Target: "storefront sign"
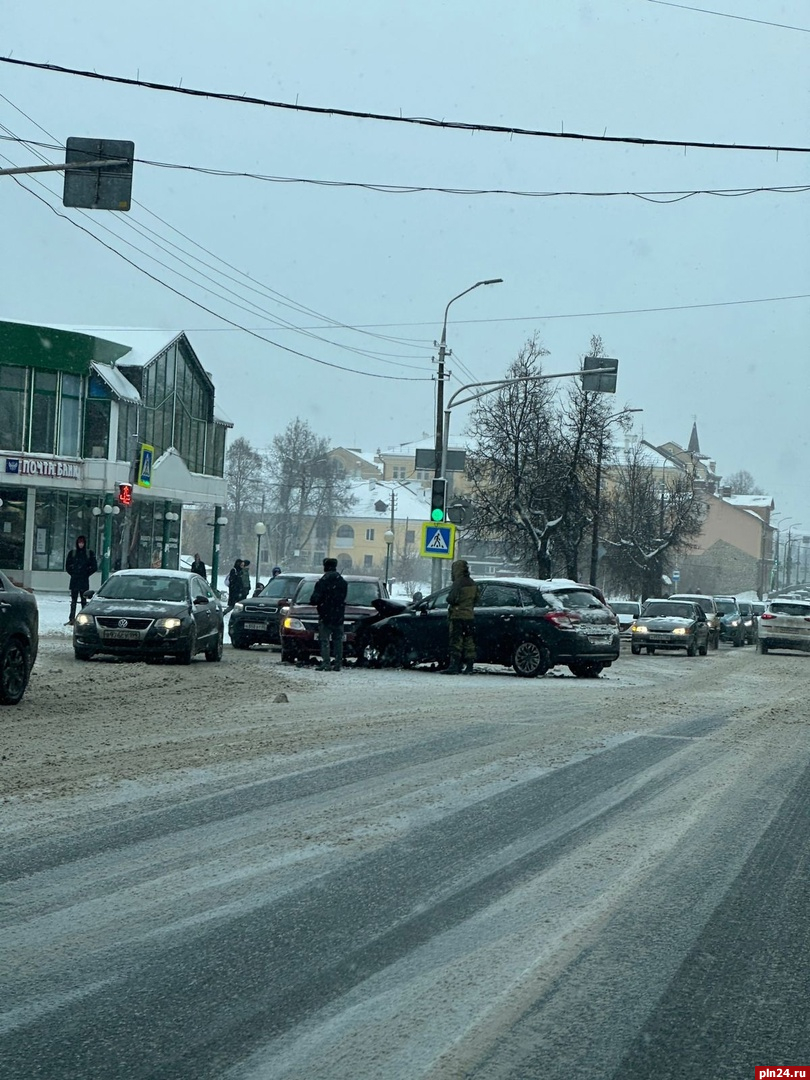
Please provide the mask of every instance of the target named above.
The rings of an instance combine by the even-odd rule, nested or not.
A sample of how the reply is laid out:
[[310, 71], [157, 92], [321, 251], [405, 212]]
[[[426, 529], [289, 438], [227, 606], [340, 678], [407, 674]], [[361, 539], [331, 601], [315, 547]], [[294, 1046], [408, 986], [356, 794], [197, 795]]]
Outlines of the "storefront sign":
[[62, 461], [49, 458], [42, 458], [27, 457], [23, 458], [5, 458], [5, 473], [24, 476], [31, 476], [47, 478], [81, 479], [81, 464], [74, 462]]

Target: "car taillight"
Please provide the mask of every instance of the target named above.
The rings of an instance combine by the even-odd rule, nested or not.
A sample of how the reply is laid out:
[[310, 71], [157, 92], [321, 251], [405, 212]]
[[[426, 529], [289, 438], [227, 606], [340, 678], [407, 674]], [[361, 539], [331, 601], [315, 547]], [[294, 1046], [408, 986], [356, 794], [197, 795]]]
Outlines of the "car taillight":
[[568, 629], [572, 629], [581, 622], [580, 616], [572, 612], [560, 611], [552, 611], [543, 616], [544, 619], [550, 622], [559, 628]]
[[768, 612], [764, 612], [760, 617], [761, 620], [769, 620], [774, 619], [777, 617], [775, 614]]

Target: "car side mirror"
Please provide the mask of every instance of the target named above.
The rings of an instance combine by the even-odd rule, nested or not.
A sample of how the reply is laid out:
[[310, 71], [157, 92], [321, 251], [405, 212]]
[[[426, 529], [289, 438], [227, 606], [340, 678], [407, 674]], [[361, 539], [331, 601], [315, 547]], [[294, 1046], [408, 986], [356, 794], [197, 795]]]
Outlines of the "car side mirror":
[[95, 590], [88, 590], [82, 594], [83, 600], [90, 600], [95, 594]]
[[205, 605], [209, 604], [208, 598], [204, 596], [198, 596], [194, 598], [193, 603], [195, 605]]

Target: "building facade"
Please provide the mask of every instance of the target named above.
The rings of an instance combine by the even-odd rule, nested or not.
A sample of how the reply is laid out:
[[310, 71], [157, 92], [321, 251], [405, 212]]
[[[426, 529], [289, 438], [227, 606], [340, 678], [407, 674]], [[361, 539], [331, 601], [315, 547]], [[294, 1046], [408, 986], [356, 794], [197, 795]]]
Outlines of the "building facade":
[[[179, 331], [90, 333], [75, 329], [0, 320], [0, 568], [29, 588], [58, 590], [65, 588], [64, 562], [78, 535], [85, 535], [105, 574], [120, 566], [178, 566], [183, 505], [192, 502], [224, 503], [226, 491], [224, 476], [225, 438], [231, 423], [215, 410], [214, 386], [184, 333]], [[119, 504], [119, 484], [133, 482], [136, 462], [143, 444], [153, 448], [150, 487], [134, 486], [131, 507]]]

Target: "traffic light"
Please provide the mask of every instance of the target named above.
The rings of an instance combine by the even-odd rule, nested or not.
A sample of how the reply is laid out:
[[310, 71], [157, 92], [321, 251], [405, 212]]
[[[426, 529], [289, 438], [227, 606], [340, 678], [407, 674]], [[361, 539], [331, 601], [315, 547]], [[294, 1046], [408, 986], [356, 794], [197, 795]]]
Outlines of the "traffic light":
[[433, 523], [442, 523], [445, 519], [445, 509], [447, 482], [446, 478], [436, 478], [432, 481], [431, 500], [431, 509], [430, 518]]
[[121, 506], [129, 507], [132, 503], [132, 499], [133, 485], [128, 482], [118, 484], [118, 500]]

